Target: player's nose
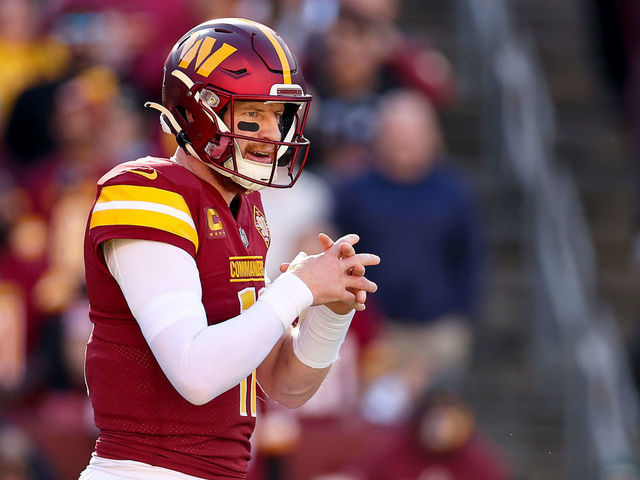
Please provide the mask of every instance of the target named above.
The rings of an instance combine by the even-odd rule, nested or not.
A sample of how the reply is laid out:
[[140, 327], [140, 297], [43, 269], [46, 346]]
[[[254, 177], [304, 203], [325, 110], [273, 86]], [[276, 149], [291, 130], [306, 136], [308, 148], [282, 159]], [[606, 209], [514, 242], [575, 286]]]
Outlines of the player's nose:
[[274, 141], [278, 141], [281, 137], [281, 133], [279, 127], [279, 121], [276, 115], [267, 115], [265, 119], [260, 123], [260, 136], [265, 139]]

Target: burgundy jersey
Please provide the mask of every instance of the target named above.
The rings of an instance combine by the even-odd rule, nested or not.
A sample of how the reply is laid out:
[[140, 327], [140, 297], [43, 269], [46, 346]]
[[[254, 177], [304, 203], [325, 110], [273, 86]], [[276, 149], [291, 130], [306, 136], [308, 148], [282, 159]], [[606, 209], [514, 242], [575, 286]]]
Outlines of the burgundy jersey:
[[118, 285], [107, 269], [100, 244], [114, 238], [144, 239], [169, 243], [187, 251], [195, 260], [199, 271], [208, 323], [215, 324], [236, 316], [251, 306], [264, 286], [264, 262], [270, 237], [258, 192], [242, 196], [236, 219], [218, 191], [183, 167], [171, 161], [148, 157], [116, 166], [98, 182], [97, 198], [89, 218], [85, 239], [85, 268], [93, 332], [88, 344], [86, 358], [86, 381], [100, 434], [96, 444], [96, 453], [104, 458], [135, 460], [210, 479], [244, 478], [250, 456], [249, 439], [255, 425], [257, 388], [255, 372], [235, 387], [202, 406], [195, 406], [186, 400], [173, 388], [156, 361], [127, 305]]

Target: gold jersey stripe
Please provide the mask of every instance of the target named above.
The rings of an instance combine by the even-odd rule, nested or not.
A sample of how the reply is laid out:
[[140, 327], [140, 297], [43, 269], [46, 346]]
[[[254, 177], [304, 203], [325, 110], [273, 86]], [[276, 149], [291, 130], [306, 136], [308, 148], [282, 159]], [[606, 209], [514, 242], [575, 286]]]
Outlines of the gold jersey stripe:
[[240, 412], [239, 412], [241, 416], [247, 416], [247, 407], [246, 403], [247, 387], [247, 378], [244, 378], [240, 383]]
[[243, 20], [254, 25], [266, 36], [273, 46], [277, 54], [282, 65], [283, 75], [283, 84], [291, 84], [291, 68], [283, 48], [281, 44], [273, 34], [272, 31], [260, 23], [245, 19]]
[[156, 203], [171, 207], [181, 211], [191, 217], [190, 211], [183, 197], [177, 193], [153, 187], [125, 185], [112, 185], [103, 188], [99, 197], [97, 203], [102, 203], [114, 201], [138, 201]]
[[171, 215], [163, 213], [145, 210], [119, 209], [108, 209], [110, 210], [94, 211], [91, 217], [90, 228], [105, 226], [124, 225], [148, 227], [168, 232], [179, 236], [192, 242], [197, 252], [199, 245], [198, 235], [196, 230], [186, 222]]
[[250, 403], [251, 415], [256, 418], [257, 414], [257, 389], [256, 370], [252, 371], [251, 386], [251, 392]]

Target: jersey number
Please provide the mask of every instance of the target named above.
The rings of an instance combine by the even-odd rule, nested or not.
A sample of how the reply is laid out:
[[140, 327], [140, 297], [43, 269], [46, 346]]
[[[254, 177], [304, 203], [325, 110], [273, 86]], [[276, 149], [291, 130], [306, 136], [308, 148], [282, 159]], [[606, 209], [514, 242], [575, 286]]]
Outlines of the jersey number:
[[[255, 369], [249, 376], [241, 381], [239, 386], [240, 398], [240, 407], [239, 412], [241, 416], [248, 416], [249, 414], [253, 417], [257, 417], [257, 394], [256, 371]], [[248, 287], [238, 292], [238, 297], [240, 304], [241, 313], [250, 308], [256, 302], [256, 291], [254, 287]]]

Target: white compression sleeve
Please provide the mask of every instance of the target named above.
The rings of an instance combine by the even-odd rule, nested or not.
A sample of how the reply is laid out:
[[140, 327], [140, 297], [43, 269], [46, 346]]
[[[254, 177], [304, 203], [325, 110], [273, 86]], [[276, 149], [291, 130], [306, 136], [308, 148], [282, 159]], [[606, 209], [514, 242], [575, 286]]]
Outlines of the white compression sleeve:
[[299, 321], [298, 331], [294, 333], [293, 346], [294, 353], [301, 362], [312, 368], [325, 368], [333, 364], [338, 357], [340, 347], [343, 342], [355, 313], [355, 309], [344, 315], [337, 314], [324, 305], [309, 308]]
[[179, 393], [190, 402], [199, 405], [207, 402], [236, 385], [245, 378], [264, 360], [283, 333], [301, 312], [312, 303], [312, 293], [301, 279], [292, 274], [282, 275], [266, 289], [255, 304], [241, 314], [221, 323], [208, 326], [203, 304], [199, 275], [195, 261], [187, 252], [170, 244], [145, 240], [116, 239], [103, 243], [103, 249], [108, 268], [118, 283], [129, 306], [162, 370]]

